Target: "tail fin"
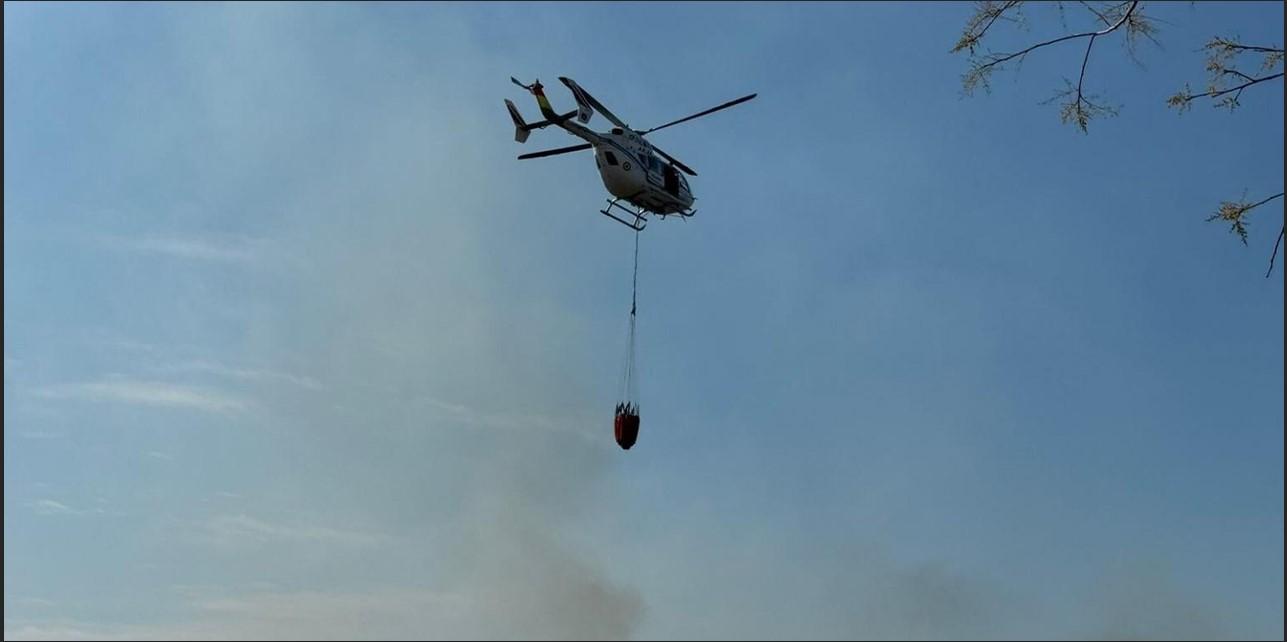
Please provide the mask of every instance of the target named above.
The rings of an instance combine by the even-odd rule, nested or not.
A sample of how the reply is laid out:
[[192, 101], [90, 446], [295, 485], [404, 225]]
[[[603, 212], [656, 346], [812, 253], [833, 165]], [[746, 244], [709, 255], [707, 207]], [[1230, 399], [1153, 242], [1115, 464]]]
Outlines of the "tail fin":
[[584, 91], [573, 81], [569, 78], [560, 76], [559, 80], [565, 84], [571, 91], [578, 106], [577, 118], [582, 123], [588, 122], [593, 115], [594, 111]]
[[530, 133], [532, 127], [526, 124], [517, 108], [509, 99], [504, 99], [512, 120], [515, 126], [515, 140], [519, 143], [525, 143]]

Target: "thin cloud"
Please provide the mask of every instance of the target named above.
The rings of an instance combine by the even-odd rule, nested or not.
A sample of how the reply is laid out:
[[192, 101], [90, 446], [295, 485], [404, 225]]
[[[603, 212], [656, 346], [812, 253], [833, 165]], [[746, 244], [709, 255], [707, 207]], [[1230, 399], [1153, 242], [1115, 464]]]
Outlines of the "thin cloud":
[[203, 372], [224, 377], [257, 382], [284, 383], [311, 390], [321, 390], [322, 386], [319, 382], [309, 377], [285, 372], [263, 369], [242, 368], [234, 367], [210, 361], [200, 360], [173, 365], [156, 367], [157, 372], [168, 373], [191, 372]]
[[206, 534], [220, 544], [295, 542], [306, 542], [360, 547], [375, 546], [391, 540], [390, 536], [384, 534], [338, 529], [324, 526], [308, 525], [295, 525], [267, 522], [242, 514], [213, 517], [205, 525]]
[[523, 430], [538, 429], [567, 432], [589, 439], [597, 441], [600, 436], [595, 430], [590, 419], [559, 419], [527, 413], [510, 413], [478, 410], [467, 406], [452, 403], [430, 396], [418, 397], [417, 402], [432, 409], [445, 418], [476, 427], [499, 430]]
[[193, 611], [193, 617], [179, 621], [151, 624], [129, 624], [61, 618], [5, 617], [5, 639], [44, 640], [204, 640], [259, 639], [433, 639], [451, 640], [477, 638], [477, 628], [468, 624], [462, 613], [481, 618], [481, 610], [465, 596], [411, 587], [388, 587], [362, 592], [282, 591], [278, 589], [263, 589], [229, 594], [226, 590], [178, 590]]
[[117, 350], [127, 352], [137, 352], [151, 354], [155, 354], [161, 350], [158, 346], [148, 343], [136, 340], [115, 336], [100, 330], [94, 333], [99, 344]]
[[243, 498], [240, 494], [224, 490], [219, 490], [202, 497], [200, 501], [207, 503], [219, 501], [228, 501]]
[[57, 605], [54, 601], [48, 599], [25, 596], [4, 596], [4, 603], [8, 605], [38, 607], [48, 607]]
[[26, 503], [36, 514], [46, 516], [62, 515], [71, 516], [77, 516], [89, 514], [89, 511], [80, 510], [74, 509], [60, 502], [48, 499], [41, 499]]
[[211, 412], [222, 413], [246, 410], [246, 403], [213, 390], [183, 386], [162, 382], [119, 379], [100, 382], [56, 385], [35, 390], [32, 394], [39, 398], [62, 401], [77, 401], [130, 404], [151, 406], [188, 408]]
[[154, 459], [165, 461], [172, 461], [175, 459], [170, 455], [160, 451], [150, 451], [146, 453], [147, 457]]
[[211, 597], [195, 599], [193, 604], [205, 611], [258, 620], [313, 621], [352, 617], [360, 618], [382, 613], [406, 614], [442, 606], [462, 603], [464, 597], [453, 593], [423, 590], [390, 588], [366, 593], [276, 592], [230, 597]]
[[95, 515], [114, 516], [124, 516], [123, 512], [110, 510], [103, 508], [79, 509], [52, 499], [38, 499], [24, 504], [39, 516], [58, 516], [79, 517]]
[[268, 241], [241, 236], [223, 239], [192, 237], [187, 238], [154, 236], [139, 238], [131, 238], [115, 236], [105, 236], [102, 241], [109, 247], [117, 250], [161, 254], [185, 259], [231, 263], [249, 263], [261, 258], [269, 244]]
[[118, 630], [106, 625], [61, 619], [49, 620], [12, 620], [6, 617], [4, 625], [4, 640], [29, 640], [33, 641], [56, 640], [122, 640], [141, 639], [124, 630]]
[[32, 431], [20, 431], [18, 434], [21, 438], [29, 440], [54, 440], [66, 438], [64, 434], [51, 432], [43, 430], [36, 430]]

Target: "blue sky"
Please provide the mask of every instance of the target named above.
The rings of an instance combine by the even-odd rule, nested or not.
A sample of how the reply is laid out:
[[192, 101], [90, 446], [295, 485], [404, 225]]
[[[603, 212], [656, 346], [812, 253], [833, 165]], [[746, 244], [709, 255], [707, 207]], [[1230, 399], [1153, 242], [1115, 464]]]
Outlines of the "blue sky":
[[[1087, 79], [1123, 109], [1082, 135], [1041, 102], [1078, 70], [1079, 45], [1040, 52], [972, 99], [959, 95], [965, 57], [949, 54], [972, 7], [962, 4], [54, 4], [5, 4], [4, 437], [5, 639], [207, 639], [334, 636], [372, 638], [1279, 638], [1283, 630], [1283, 271], [1262, 278], [1282, 214], [1281, 200], [1254, 212], [1248, 247], [1206, 217], [1222, 200], [1282, 190], [1282, 82], [1250, 89], [1233, 115], [1200, 104], [1181, 116], [1163, 105], [1185, 82], [1204, 86], [1201, 42], [1224, 33], [1282, 46], [1282, 3], [1160, 5], [1160, 39], [1129, 62], [1115, 38], [1095, 45]], [[613, 444], [610, 426], [630, 299], [630, 231], [595, 213], [606, 195], [587, 154], [517, 162], [516, 154], [574, 143], [550, 129], [517, 146], [502, 98], [536, 119], [536, 107], [508, 76], [544, 80], [558, 109], [573, 105], [556, 76], [570, 75], [634, 127], [649, 127], [754, 91], [754, 102], [649, 137], [696, 170], [697, 217], [652, 223], [641, 237], [639, 352], [642, 430], [628, 453]], [[1053, 15], [1035, 12], [1032, 34], [1001, 31], [998, 46], [1053, 32]]]

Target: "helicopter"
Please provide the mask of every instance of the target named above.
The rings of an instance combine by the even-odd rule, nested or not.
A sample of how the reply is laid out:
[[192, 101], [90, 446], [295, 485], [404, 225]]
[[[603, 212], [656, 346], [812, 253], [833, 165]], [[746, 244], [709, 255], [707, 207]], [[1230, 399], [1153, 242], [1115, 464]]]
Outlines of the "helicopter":
[[[535, 97], [544, 120], [528, 124], [510, 99], [505, 102], [514, 125], [516, 143], [525, 144], [532, 130], [556, 126], [587, 142], [576, 145], [519, 155], [519, 160], [540, 158], [593, 149], [597, 167], [605, 188], [613, 196], [601, 213], [637, 231], [643, 231], [650, 213], [664, 219], [671, 215], [686, 218], [695, 215], [693, 191], [684, 175], [697, 176], [694, 170], [646, 140], [645, 135], [749, 101], [759, 94], [754, 93], [680, 119], [640, 131], [630, 127], [569, 77], [558, 78], [570, 90], [578, 108], [559, 115], [552, 107], [539, 80], [527, 85], [512, 77], [510, 81], [529, 92]], [[585, 126], [597, 110], [615, 126], [609, 132], [597, 132]], [[634, 206], [633, 210], [620, 204], [622, 200]], [[618, 216], [616, 212], [623, 212], [625, 217]]]

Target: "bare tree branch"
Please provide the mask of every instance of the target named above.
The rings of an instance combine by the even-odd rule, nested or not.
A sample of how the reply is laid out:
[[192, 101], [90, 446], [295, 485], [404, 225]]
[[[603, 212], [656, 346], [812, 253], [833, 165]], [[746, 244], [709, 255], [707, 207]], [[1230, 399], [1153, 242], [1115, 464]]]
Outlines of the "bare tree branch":
[[979, 2], [975, 15], [970, 20], [962, 37], [952, 49], [953, 53], [968, 48], [972, 55], [976, 45], [983, 37], [991, 26], [1009, 10], [1019, 5], [1022, 0], [1010, 0], [998, 7], [994, 2], [989, 1]]
[[1280, 228], [1280, 234], [1275, 244], [1273, 252], [1270, 261], [1269, 268], [1266, 274], [1266, 278], [1269, 278], [1273, 268], [1275, 258], [1284, 235], [1284, 230], [1287, 230], [1287, 226], [1283, 228]]
[[[1193, 101], [1201, 97], [1213, 99], [1213, 106], [1233, 109], [1240, 106], [1241, 93], [1246, 89], [1260, 83], [1283, 78], [1283, 72], [1256, 77], [1235, 68], [1240, 55], [1245, 53], [1264, 54], [1258, 72], [1268, 72], [1282, 65], [1284, 51], [1280, 48], [1242, 44], [1231, 38], [1216, 37], [1202, 47], [1208, 54], [1206, 69], [1210, 75], [1207, 91], [1195, 93], [1187, 83], [1183, 89], [1167, 99], [1167, 105], [1183, 111], [1189, 109]], [[1246, 81], [1234, 86], [1226, 86], [1229, 77], [1235, 77]], [[1234, 94], [1221, 100], [1215, 100], [1229, 94]]]
[[1222, 43], [1232, 49], [1246, 51], [1266, 53], [1273, 53], [1284, 54], [1283, 48], [1277, 48], [1258, 46], [1243, 45], [1235, 42], [1225, 41], [1222, 39], [1218, 39], [1212, 42]]
[[1218, 220], [1228, 221], [1231, 225], [1231, 232], [1237, 234], [1246, 246], [1247, 238], [1246, 225], [1243, 219], [1248, 212], [1275, 199], [1282, 197], [1284, 193], [1280, 192], [1255, 203], [1251, 203], [1247, 201], [1234, 202], [1226, 201], [1222, 202], [1217, 212], [1206, 219], [1208, 222]]
[[1021, 0], [1008, 0], [1002, 7], [995, 11], [995, 14], [988, 20], [987, 24], [982, 27], [974, 38], [975, 43], [985, 35], [987, 31], [1006, 11], [1019, 5]]
[[1076, 97], [1072, 111], [1076, 118], [1079, 126], [1083, 132], [1087, 131], [1089, 121], [1091, 112], [1081, 106], [1084, 102], [1092, 108], [1097, 107], [1084, 99], [1083, 87], [1086, 69], [1090, 53], [1098, 35], [1092, 35], [1089, 40], [1087, 46], [1083, 59], [1076, 91]]
[[1110, 26], [1111, 22], [1107, 16], [1098, 10], [1092, 5], [1090, 3], [1083, 0], [1079, 0], [1079, 4], [1098, 17], [1103, 24]]
[[1093, 38], [1111, 33], [1127, 23], [1132, 13], [1140, 2], [1137, 0], [1132, 2], [1122, 17], [1115, 23], [1102, 30], [1070, 34], [1035, 44], [1021, 51], [1014, 53], [991, 56], [989, 61], [978, 67], [980, 71], [986, 70], [1018, 57], [1023, 56], [1037, 49], [1070, 40], [1089, 37]]
[[[1161, 47], [1154, 35], [1160, 20], [1146, 14], [1141, 0], [1115, 2], [1109, 1], [1076, 0], [1088, 13], [1083, 22], [1089, 20], [1091, 28], [1042, 41], [1009, 53], [989, 51], [976, 56], [976, 50], [985, 34], [1001, 19], [1023, 23], [1021, 2], [984, 0], [976, 3], [976, 11], [967, 23], [964, 34], [951, 51], [956, 52], [968, 49], [970, 67], [962, 77], [963, 94], [970, 95], [979, 87], [989, 90], [990, 75], [1008, 62], [1017, 61], [1016, 69], [1034, 51], [1072, 40], [1087, 39], [1077, 81], [1064, 79], [1065, 87], [1044, 103], [1062, 101], [1061, 120], [1087, 132], [1089, 121], [1097, 115], [1116, 113], [1116, 108], [1095, 102], [1098, 98], [1085, 92], [1090, 55], [1098, 39], [1120, 30], [1124, 32], [1124, 44], [1130, 58], [1137, 63], [1135, 48], [1142, 36]], [[1284, 49], [1280, 47], [1244, 44], [1234, 37], [1213, 37], [1202, 48], [1207, 56], [1208, 87], [1196, 94], [1187, 83], [1183, 90], [1167, 99], [1167, 104], [1183, 111], [1199, 98], [1210, 98], [1215, 107], [1236, 108], [1243, 92], [1251, 87], [1283, 78]], [[1244, 199], [1236, 202], [1224, 201], [1206, 221], [1227, 221], [1243, 243], [1247, 244], [1247, 218], [1249, 211], [1285, 195], [1281, 192], [1254, 203]], [[1059, 23], [1065, 32], [1070, 30], [1065, 18], [1065, 2], [1055, 2]], [[1280, 231], [1266, 277], [1271, 274], [1284, 234]], [[1249, 69], [1251, 59], [1258, 62], [1258, 70], [1251, 72], [1238, 68], [1239, 63]]]
[[1141, 34], [1156, 42], [1152, 37], [1155, 27], [1140, 9], [1142, 3], [1137, 0], [1096, 7], [1090, 2], [1079, 0], [1079, 4], [1104, 25], [1101, 29], [1073, 33], [1043, 41], [1010, 53], [991, 53], [975, 58], [974, 51], [983, 33], [1013, 5], [999, 5], [989, 2], [980, 3], [978, 10], [972, 18], [962, 39], [953, 51], [969, 48], [971, 55], [971, 67], [962, 78], [964, 93], [968, 95], [981, 86], [988, 91], [990, 74], [1006, 63], [1015, 60], [1021, 61], [1031, 52], [1063, 42], [1079, 39], [1088, 39], [1077, 82], [1065, 81], [1067, 86], [1042, 104], [1058, 101], [1062, 104], [1060, 120], [1065, 123], [1075, 123], [1085, 134], [1090, 120], [1101, 115], [1113, 115], [1117, 113], [1116, 108], [1098, 103], [1086, 91], [1085, 82], [1089, 56], [1098, 38], [1125, 28], [1127, 49], [1133, 54], [1136, 37]]
[[1187, 84], [1183, 90], [1167, 99], [1167, 104], [1182, 110], [1188, 108], [1194, 100], [1204, 97], [1215, 99], [1230, 93], [1235, 93], [1234, 98], [1214, 103], [1216, 107], [1227, 107], [1232, 109], [1240, 105], [1238, 100], [1242, 91], [1247, 88], [1263, 82], [1274, 80], [1284, 76], [1284, 72], [1262, 77], [1252, 77], [1242, 72], [1232, 69], [1221, 69], [1220, 75], [1234, 75], [1247, 79], [1247, 82], [1236, 86], [1219, 89], [1215, 86], [1210, 87], [1207, 92], [1194, 93]]
[[1095, 41], [1096, 36], [1092, 35], [1089, 41], [1083, 58], [1078, 83], [1078, 94], [1080, 96], [1085, 76], [1086, 69], [1090, 53]]
[[[1238, 91], [1259, 83], [1276, 79], [1284, 76], [1284, 72], [1280, 72], [1270, 76], [1256, 78], [1252, 78], [1247, 82], [1238, 86], [1206, 94], [1208, 97], [1215, 98], [1231, 92]], [[1240, 72], [1239, 72], [1234, 72], [1241, 76], [1248, 77]]]
[[1234, 69], [1226, 69], [1221, 72], [1227, 75], [1235, 75], [1250, 81], [1254, 81], [1256, 79], [1238, 70]]

